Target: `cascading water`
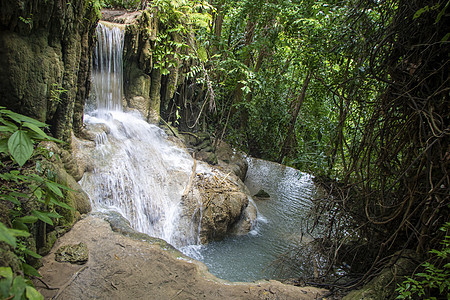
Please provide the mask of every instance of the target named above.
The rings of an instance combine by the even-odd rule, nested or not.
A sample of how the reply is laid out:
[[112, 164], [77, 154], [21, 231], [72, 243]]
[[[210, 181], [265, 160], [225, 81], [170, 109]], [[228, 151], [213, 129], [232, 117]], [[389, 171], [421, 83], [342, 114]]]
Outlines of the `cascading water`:
[[[180, 208], [181, 197], [192, 170], [193, 161], [189, 154], [167, 142], [163, 131], [156, 126], [149, 124], [138, 115], [121, 111], [122, 89], [122, 68], [123, 30], [117, 27], [107, 26], [101, 23], [97, 27], [98, 40], [93, 57], [93, 80], [97, 101], [96, 109], [85, 113], [85, 124], [90, 131], [96, 133], [96, 145], [92, 152], [94, 169], [90, 172], [86, 172], [80, 183], [90, 197], [94, 210], [115, 210], [120, 212], [136, 230], [163, 239], [176, 246], [185, 243], [190, 239], [186, 232], [179, 228], [181, 207]], [[195, 235], [191, 240], [196, 240]]]
[[122, 106], [121, 102], [123, 97], [123, 54], [124, 32], [123, 28], [107, 25], [104, 23], [99, 23], [96, 30], [98, 40], [93, 53], [93, 65], [92, 78], [94, 89], [97, 99], [97, 109], [106, 111], [113, 110], [121, 110]]

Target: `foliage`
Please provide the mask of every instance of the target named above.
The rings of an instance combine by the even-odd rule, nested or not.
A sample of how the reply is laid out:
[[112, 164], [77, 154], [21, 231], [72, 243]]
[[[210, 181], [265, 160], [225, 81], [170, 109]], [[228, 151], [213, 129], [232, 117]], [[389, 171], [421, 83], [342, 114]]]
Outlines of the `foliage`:
[[136, 9], [140, 6], [142, 1], [140, 0], [101, 0], [101, 6], [105, 8], [109, 8], [120, 9], [120, 8], [125, 9]]
[[44, 298], [32, 285], [29, 281], [25, 280], [22, 276], [14, 276], [11, 268], [7, 267], [0, 267], [0, 285], [0, 294], [2, 297], [2, 299], [22, 299], [39, 300]]
[[[316, 224], [326, 224], [322, 252], [331, 270], [344, 259], [353, 266], [351, 272], [362, 273], [358, 285], [368, 279], [370, 273], [382, 270], [396, 250], [414, 247], [417, 253], [425, 254], [441, 240], [443, 234], [437, 229], [448, 220], [448, 196], [449, 192], [448, 149], [448, 57], [447, 0], [408, 1], [392, 0], [379, 2], [354, 0], [338, 1], [307, 1], [218, 0], [210, 2], [216, 9], [209, 11], [212, 17], [211, 24], [196, 31], [197, 49], [202, 49], [203, 65], [194, 66], [189, 74], [208, 74], [214, 91], [217, 110], [200, 117], [206, 102], [205, 89], [200, 80], [188, 82], [185, 86], [191, 98], [173, 104], [189, 111], [181, 114], [180, 126], [210, 131], [213, 136], [224, 139], [253, 156], [276, 161], [286, 144], [288, 151], [282, 162], [314, 174], [330, 192], [329, 196], [316, 202]], [[308, 74], [312, 75], [303, 101], [299, 103], [302, 86]], [[294, 116], [295, 122], [291, 140], [283, 143], [289, 134], [289, 125]], [[350, 240], [362, 244], [354, 251], [345, 245]], [[299, 104], [298, 117], [293, 114]]]
[[[34, 149], [34, 143], [41, 141], [59, 141], [47, 135], [44, 131], [49, 126], [36, 120], [13, 112], [0, 106], [0, 155], [2, 155], [0, 179], [2, 184], [0, 190], [0, 199], [4, 205], [10, 209], [8, 219], [0, 221], [0, 240], [10, 246], [21, 263], [21, 273], [27, 276], [39, 276], [37, 270], [27, 263], [30, 258], [40, 258], [41, 256], [31, 249], [28, 239], [33, 225], [39, 222], [53, 226], [54, 220], [62, 217], [55, 208], [74, 209], [59, 200], [64, 196], [62, 190], [69, 188], [54, 181], [54, 174], [48, 170], [44, 170], [38, 161], [35, 167], [37, 172], [30, 172], [31, 165], [30, 160], [33, 155], [43, 155], [52, 156], [54, 153], [49, 153], [42, 149]], [[1, 267], [0, 274], [3, 278], [0, 282], [2, 297], [14, 296], [14, 299], [43, 299], [32, 286], [30, 281], [25, 279], [21, 276], [13, 276], [11, 268]], [[12, 227], [7, 226], [8, 222]]]
[[431, 258], [444, 263], [443, 269], [437, 267], [434, 263], [426, 262], [422, 264], [425, 272], [417, 273], [412, 277], [408, 277], [401, 285], [400, 283], [396, 290], [398, 293], [397, 299], [414, 299], [415, 296], [419, 296], [425, 299], [438, 299], [434, 296], [440, 295], [450, 297], [450, 264], [447, 259], [450, 258], [450, 237], [447, 233], [450, 228], [450, 223], [446, 223], [440, 230], [446, 233], [444, 240], [441, 242], [442, 246], [442, 250], [438, 250], [434, 249], [429, 252], [434, 256]]

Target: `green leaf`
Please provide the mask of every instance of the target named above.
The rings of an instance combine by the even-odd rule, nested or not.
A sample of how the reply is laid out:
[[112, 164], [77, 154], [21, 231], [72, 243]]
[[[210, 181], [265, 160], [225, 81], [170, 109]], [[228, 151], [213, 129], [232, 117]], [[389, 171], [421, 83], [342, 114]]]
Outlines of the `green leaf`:
[[51, 203], [60, 207], [71, 210], [75, 210], [74, 208], [67, 204], [63, 202], [61, 202], [53, 198], [51, 198], [50, 200], [50, 204]]
[[42, 256], [35, 252], [27, 248], [28, 249], [25, 249], [24, 253], [30, 256], [38, 259], [42, 258]]
[[446, 42], [450, 37], [450, 33], [447, 33], [441, 40], [441, 42]]
[[18, 276], [14, 279], [12, 287], [11, 292], [14, 296], [13, 300], [17, 299], [21, 299], [27, 285], [23, 277], [22, 276]]
[[9, 295], [9, 291], [13, 280], [13, 275], [12, 271], [10, 267], [0, 267], [0, 277], [4, 277], [0, 281], [0, 295], [2, 299], [6, 299]]
[[26, 216], [16, 219], [21, 222], [30, 224], [35, 223], [38, 219], [38, 218], [34, 216], [29, 215], [27, 216]]
[[32, 214], [35, 216], [40, 220], [48, 224], [53, 226], [53, 223], [49, 216], [47, 212], [38, 211], [33, 209]]
[[0, 112], [4, 113], [6, 115], [18, 123], [25, 122], [31, 123], [37, 126], [42, 127], [48, 127], [48, 125], [35, 119], [16, 113], [9, 110], [1, 110]]
[[7, 141], [8, 143], [8, 139], [7, 138], [4, 138], [0, 139], [0, 153], [4, 153], [9, 154], [8, 146]]
[[429, 10], [429, 6], [426, 6], [420, 9], [414, 14], [413, 19], [414, 20], [420, 17], [424, 12], [428, 12]]
[[26, 289], [26, 297], [30, 300], [44, 300], [43, 294], [42, 296], [35, 288], [31, 286], [27, 286]]
[[7, 228], [4, 224], [0, 222], [0, 241], [2, 241], [10, 245], [15, 248], [16, 246], [16, 239], [14, 235], [12, 234], [11, 229]]
[[63, 197], [63, 195], [57, 183], [50, 181], [46, 181], [45, 184], [52, 192], [61, 197]]
[[30, 275], [38, 277], [42, 277], [41, 276], [37, 270], [33, 267], [25, 263], [22, 263], [22, 267], [25, 275]]
[[203, 47], [199, 47], [198, 50], [198, 56], [200, 60], [200, 61], [205, 62], [206, 62], [208, 58], [206, 49]]
[[54, 211], [50, 212], [48, 212], [47, 215], [48, 217], [55, 218], [61, 218], [62, 216], [56, 212]]
[[17, 205], [21, 205], [20, 201], [16, 198], [10, 195], [1, 195], [1, 198], [0, 199], [8, 201], [13, 203]]
[[49, 139], [50, 137], [40, 128], [34, 124], [33, 123], [25, 122], [24, 121], [23, 126], [28, 128], [35, 132], [36, 133], [43, 139]]
[[7, 279], [11, 279], [12, 281], [13, 275], [12, 271], [10, 267], [0, 267], [0, 276], [5, 278]]
[[14, 229], [23, 230], [28, 232], [29, 230], [27, 226], [22, 222], [21, 222], [16, 219], [12, 222], [12, 224]]
[[26, 131], [18, 130], [10, 137], [8, 141], [8, 145], [9, 151], [17, 163], [22, 167], [25, 163], [31, 156], [33, 152], [33, 144]]

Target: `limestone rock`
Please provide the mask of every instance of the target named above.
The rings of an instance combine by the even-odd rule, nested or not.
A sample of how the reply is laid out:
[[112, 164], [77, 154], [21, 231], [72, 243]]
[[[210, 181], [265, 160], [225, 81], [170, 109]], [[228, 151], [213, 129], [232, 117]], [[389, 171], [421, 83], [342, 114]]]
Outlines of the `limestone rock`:
[[0, 64], [2, 68], [0, 75], [0, 104], [14, 111], [37, 119], [51, 125], [52, 136], [69, 142], [72, 126], [76, 129], [82, 125], [82, 114], [90, 83], [90, 62], [93, 45], [94, 32], [100, 12], [94, 6], [92, 1], [76, 0], [71, 1], [69, 6], [55, 0], [41, 1], [0, 1], [0, 25], [3, 29], [0, 33]]
[[61, 247], [56, 251], [55, 256], [55, 260], [59, 262], [68, 262], [74, 264], [84, 264], [88, 261], [89, 255], [89, 253], [88, 248], [86, 244], [82, 242], [78, 243], [80, 244], [72, 245], [66, 245]]
[[202, 172], [197, 173], [192, 184], [192, 189], [184, 197], [185, 212], [184, 215], [198, 224], [200, 222], [200, 241], [205, 244], [209, 241], [221, 239], [230, 233], [241, 234], [248, 233], [256, 219], [256, 208], [254, 211], [249, 204], [249, 195], [245, 187], [237, 176], [231, 173], [224, 173], [217, 168], [213, 168], [211, 173]]
[[235, 174], [243, 181], [245, 181], [245, 179], [248, 167], [248, 164], [244, 153], [232, 149], [230, 145], [220, 139], [217, 144], [216, 154], [219, 160], [218, 164], [223, 168], [229, 171], [231, 171]]

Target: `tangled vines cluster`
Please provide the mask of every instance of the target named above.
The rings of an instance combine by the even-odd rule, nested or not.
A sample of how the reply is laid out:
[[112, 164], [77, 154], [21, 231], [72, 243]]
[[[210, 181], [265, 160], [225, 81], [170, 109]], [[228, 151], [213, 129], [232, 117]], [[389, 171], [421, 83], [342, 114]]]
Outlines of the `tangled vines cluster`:
[[[318, 202], [317, 224], [322, 221], [326, 226], [323, 245], [324, 253], [331, 266], [344, 260], [352, 266], [353, 271], [361, 275], [356, 282], [361, 283], [379, 271], [406, 249], [413, 250], [424, 262], [430, 249], [437, 249], [444, 236], [450, 234], [438, 230], [449, 220], [450, 168], [449, 120], [450, 116], [449, 42], [445, 38], [448, 33], [448, 14], [445, 7], [447, 1], [425, 0], [381, 1], [393, 9], [384, 11], [381, 18], [386, 26], [380, 26], [367, 54], [372, 77], [385, 87], [373, 103], [361, 99], [353, 99], [360, 105], [370, 106], [370, 115], [361, 117], [359, 136], [346, 136], [348, 140], [358, 141], [348, 148], [350, 160], [342, 181], [326, 185], [331, 196]], [[358, 265], [367, 267], [358, 269]]]

